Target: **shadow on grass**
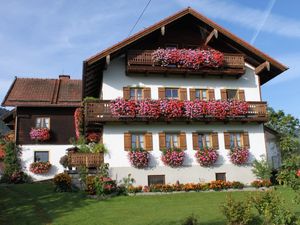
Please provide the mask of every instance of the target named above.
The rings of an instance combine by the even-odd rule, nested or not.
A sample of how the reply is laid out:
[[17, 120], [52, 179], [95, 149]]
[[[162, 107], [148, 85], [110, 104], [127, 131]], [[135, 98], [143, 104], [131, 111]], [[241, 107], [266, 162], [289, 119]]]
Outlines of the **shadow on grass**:
[[43, 184], [25, 184], [1, 186], [0, 189], [0, 224], [9, 224], [13, 225], [15, 224], [19, 225], [24, 224], [51, 224], [54, 219], [72, 211], [73, 210], [89, 204], [86, 200], [83, 193], [55, 193], [52, 184]]

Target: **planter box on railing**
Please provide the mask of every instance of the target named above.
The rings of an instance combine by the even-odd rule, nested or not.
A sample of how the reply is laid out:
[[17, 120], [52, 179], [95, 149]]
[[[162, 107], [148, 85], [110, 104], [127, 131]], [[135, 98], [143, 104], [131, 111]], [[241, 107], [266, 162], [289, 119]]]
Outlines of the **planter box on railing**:
[[104, 162], [104, 158], [103, 153], [68, 153], [68, 162], [70, 166], [79, 167], [79, 166], [94, 167], [99, 167]]

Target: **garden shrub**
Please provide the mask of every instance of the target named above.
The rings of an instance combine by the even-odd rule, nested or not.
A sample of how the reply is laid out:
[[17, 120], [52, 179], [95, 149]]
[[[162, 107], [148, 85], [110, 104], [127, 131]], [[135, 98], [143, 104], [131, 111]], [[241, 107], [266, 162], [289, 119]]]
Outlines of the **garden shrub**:
[[221, 206], [221, 211], [226, 218], [227, 222], [228, 225], [245, 225], [249, 224], [252, 220], [253, 216], [251, 212], [251, 202], [247, 200], [245, 201], [238, 201], [233, 199], [231, 195], [227, 195], [226, 202], [222, 205]]
[[257, 188], [265, 187], [269, 187], [273, 185], [272, 184], [270, 180], [256, 180], [252, 182], [251, 181], [251, 186]]
[[66, 192], [71, 190], [71, 177], [66, 173], [60, 173], [56, 175], [55, 174], [53, 181], [55, 185], [55, 191], [60, 192]]
[[258, 193], [255, 195], [251, 197], [251, 199], [253, 203], [259, 214], [260, 215], [261, 215], [263, 220], [263, 224], [267, 225], [271, 224], [272, 225], [297, 225], [297, 219], [295, 215], [288, 209], [284, 203], [284, 200], [274, 191], [266, 191], [264, 192]]
[[271, 177], [272, 170], [270, 166], [264, 156], [261, 156], [261, 160], [254, 160], [253, 164], [253, 168], [252, 171], [257, 178], [263, 180], [269, 180]]
[[192, 215], [188, 216], [187, 219], [186, 217], [182, 223], [182, 225], [200, 225], [200, 224], [196, 216]]
[[236, 189], [243, 189], [244, 188], [244, 184], [240, 182], [236, 181], [232, 181], [234, 182], [231, 182], [231, 188]]

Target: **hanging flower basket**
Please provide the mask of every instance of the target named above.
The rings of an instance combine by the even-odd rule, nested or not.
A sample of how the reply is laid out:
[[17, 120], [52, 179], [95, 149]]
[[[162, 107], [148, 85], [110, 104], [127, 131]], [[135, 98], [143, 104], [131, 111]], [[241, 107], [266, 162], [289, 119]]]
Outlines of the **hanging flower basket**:
[[128, 156], [129, 156], [129, 160], [132, 166], [136, 168], [141, 169], [148, 167], [150, 160], [150, 156], [149, 152], [148, 152], [143, 149], [139, 148], [140, 149], [133, 149], [129, 151]]
[[32, 173], [39, 174], [43, 174], [48, 173], [52, 165], [51, 166], [50, 162], [34, 162], [30, 164], [30, 170]]
[[173, 149], [169, 149], [163, 150], [163, 152], [161, 158], [161, 159], [165, 165], [169, 166], [174, 168], [182, 166], [184, 161], [185, 153], [181, 149], [175, 148]]
[[83, 136], [83, 108], [77, 108], [74, 113], [75, 130], [76, 138], [78, 139], [82, 134]]
[[88, 142], [92, 142], [97, 143], [101, 140], [101, 133], [94, 132], [90, 132], [89, 134], [88, 132], [86, 139]]
[[45, 128], [31, 128], [30, 135], [31, 140], [40, 141], [46, 141], [50, 139], [50, 133], [49, 129]]
[[231, 162], [236, 165], [242, 165], [247, 163], [249, 158], [249, 156], [250, 154], [248, 149], [239, 147], [238, 147], [231, 149], [229, 154]]
[[201, 149], [196, 152], [195, 156], [200, 165], [204, 167], [208, 167], [213, 165], [217, 160], [219, 155], [218, 154], [217, 150], [216, 150], [212, 148], [203, 148], [205, 149]]

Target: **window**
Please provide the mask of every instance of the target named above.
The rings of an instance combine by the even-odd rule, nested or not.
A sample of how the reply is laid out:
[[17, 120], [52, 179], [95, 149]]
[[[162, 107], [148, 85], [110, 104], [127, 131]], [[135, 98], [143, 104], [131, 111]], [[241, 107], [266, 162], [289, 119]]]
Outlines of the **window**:
[[215, 173], [216, 179], [217, 180], [227, 181], [226, 180], [226, 173]]
[[143, 96], [142, 95], [142, 89], [140, 88], [130, 88], [130, 99], [135, 100], [142, 100]]
[[207, 89], [196, 89], [195, 91], [195, 95], [196, 99], [202, 100], [206, 100], [208, 99], [207, 95], [208, 97], [207, 93]]
[[165, 175], [148, 175], [148, 186], [158, 184], [163, 184], [161, 185], [165, 184]]
[[202, 134], [198, 134], [198, 145], [200, 149], [204, 148], [208, 148], [212, 147], [211, 135], [207, 133], [206, 134], [200, 133]]
[[144, 135], [142, 134], [132, 134], [131, 137], [131, 146], [133, 149], [138, 148], [143, 148], [143, 150], [145, 146], [144, 143]]
[[237, 132], [233, 132], [235, 133], [230, 133], [230, 148], [241, 147], [242, 147], [242, 134]]
[[230, 100], [234, 99], [237, 100], [238, 100], [238, 90], [236, 89], [227, 89], [226, 91], [227, 95], [227, 99]]
[[34, 162], [48, 162], [49, 160], [49, 152], [47, 151], [35, 151], [34, 154]]
[[166, 88], [165, 91], [165, 95], [167, 96], [164, 96], [168, 99], [177, 99], [179, 98], [178, 91], [179, 93], [178, 89], [172, 88]]
[[46, 128], [50, 129], [50, 118], [41, 117], [37, 117], [39, 118], [36, 118], [36, 128]]
[[179, 148], [178, 137], [179, 135], [175, 133], [166, 133], [166, 148]]

